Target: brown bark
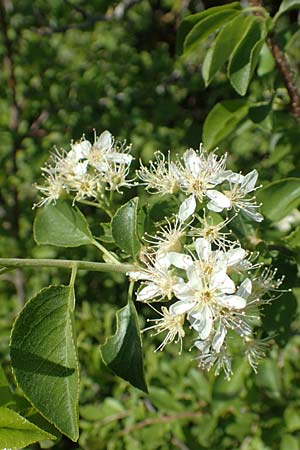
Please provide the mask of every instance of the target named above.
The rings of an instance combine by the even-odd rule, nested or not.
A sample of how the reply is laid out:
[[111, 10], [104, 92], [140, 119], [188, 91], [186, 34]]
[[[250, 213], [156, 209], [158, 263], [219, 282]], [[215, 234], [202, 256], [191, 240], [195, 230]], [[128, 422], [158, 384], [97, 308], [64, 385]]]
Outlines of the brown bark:
[[[294, 117], [299, 121], [300, 119], [300, 97], [299, 90], [294, 80], [290, 66], [286, 57], [282, 50], [272, 35], [269, 35], [267, 42], [269, 48], [275, 60], [278, 69], [283, 79], [285, 85], [289, 94], [291, 101], [291, 106]], [[263, 0], [249, 0], [249, 5], [255, 7], [263, 7]], [[262, 15], [259, 11], [255, 11], [254, 14], [257, 15]]]

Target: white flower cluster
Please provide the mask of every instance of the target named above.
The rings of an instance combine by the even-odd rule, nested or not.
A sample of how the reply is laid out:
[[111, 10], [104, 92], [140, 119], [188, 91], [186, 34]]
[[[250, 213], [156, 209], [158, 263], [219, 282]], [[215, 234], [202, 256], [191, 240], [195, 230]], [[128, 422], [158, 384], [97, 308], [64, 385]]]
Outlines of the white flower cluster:
[[187, 198], [183, 201], [179, 210], [179, 218], [183, 221], [187, 220], [195, 211], [197, 207], [197, 201], [202, 205], [205, 200], [206, 205], [209, 210], [217, 212], [233, 209], [237, 211], [242, 211], [250, 218], [258, 222], [262, 221], [264, 217], [256, 210], [260, 207], [256, 203], [255, 195], [249, 195], [259, 187], [255, 187], [258, 175], [256, 170], [252, 171], [245, 176], [239, 173], [235, 173], [230, 170], [226, 170], [226, 155], [220, 158], [217, 157], [214, 152], [207, 154], [201, 146], [198, 152], [190, 148], [185, 152], [182, 158], [175, 161], [170, 161], [170, 153], [167, 161], [161, 152], [156, 152], [155, 157], [155, 162], [151, 161], [149, 168], [142, 165], [140, 169], [137, 173], [139, 177], [145, 185], [147, 190], [152, 193], [167, 194], [183, 193]]
[[129, 173], [130, 165], [133, 158], [130, 154], [131, 146], [127, 146], [114, 141], [113, 137], [109, 131], [104, 131], [99, 137], [95, 136], [93, 144], [83, 136], [79, 142], [71, 142], [71, 149], [68, 151], [62, 150], [61, 152], [57, 151], [51, 157], [51, 162], [42, 168], [45, 181], [44, 185], [36, 185], [37, 189], [41, 192], [43, 197], [36, 206], [42, 206], [46, 204], [55, 203], [58, 199], [67, 195], [74, 195], [74, 201], [78, 201], [90, 198], [95, 199], [100, 199], [107, 190], [120, 192], [121, 187], [129, 187], [133, 185], [133, 180], [128, 180], [127, 177]]
[[[272, 300], [272, 295], [266, 293], [278, 288], [283, 280], [273, 280], [276, 273], [262, 267], [261, 263], [253, 263], [252, 256], [244, 249], [231, 231], [223, 231], [241, 210], [247, 217], [259, 222], [263, 220], [263, 216], [257, 211], [259, 206], [255, 201], [255, 197], [247, 195], [254, 191], [258, 173], [254, 170], [245, 176], [225, 169], [226, 156], [218, 159], [215, 153], [206, 154], [201, 147], [198, 153], [191, 149], [184, 153], [182, 160], [171, 161], [169, 154], [167, 160], [159, 151], [156, 155], [156, 162], [151, 162], [149, 168], [142, 165], [138, 173], [149, 192], [163, 194], [185, 194], [177, 214], [152, 237], [145, 236], [145, 249], [140, 257], [141, 263], [136, 271], [129, 273], [131, 279], [142, 282], [136, 296], [137, 300], [149, 304], [161, 317], [157, 319], [150, 319], [151, 325], [143, 331], [151, 329], [154, 334], [167, 333], [157, 350], [161, 350], [172, 341], [179, 342], [181, 352], [187, 329], [192, 329], [194, 334], [194, 345], [200, 352], [198, 358], [200, 367], [209, 371], [213, 366], [217, 375], [222, 368], [227, 378], [231, 376], [232, 349], [236, 348], [237, 341], [244, 345], [246, 357], [252, 367], [256, 372], [258, 360], [264, 356], [265, 343], [256, 337], [254, 331], [260, 322], [259, 308]], [[213, 223], [212, 212], [229, 212], [230, 216], [217, 223]], [[168, 302], [169, 306], [162, 306], [159, 312], [152, 302]]]

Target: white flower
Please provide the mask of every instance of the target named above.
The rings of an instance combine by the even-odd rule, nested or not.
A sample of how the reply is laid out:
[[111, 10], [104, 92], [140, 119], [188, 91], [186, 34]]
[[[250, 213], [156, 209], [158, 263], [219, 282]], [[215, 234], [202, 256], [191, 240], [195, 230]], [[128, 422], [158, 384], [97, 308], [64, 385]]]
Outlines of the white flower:
[[118, 164], [112, 161], [107, 167], [105, 171], [100, 178], [100, 181], [107, 184], [106, 189], [110, 191], [116, 191], [122, 194], [121, 187], [125, 187], [129, 188], [135, 185], [134, 179], [127, 179], [130, 169], [129, 165], [125, 164]]
[[159, 229], [154, 236], [149, 235], [146, 233], [143, 238], [151, 247], [158, 257], [164, 256], [171, 252], [176, 252], [180, 251], [182, 246], [181, 241], [186, 234], [186, 226], [179, 220], [178, 216], [174, 215], [174, 221], [172, 222], [167, 218], [165, 218], [166, 222], [167, 222], [165, 226], [159, 226]]
[[214, 193], [208, 192], [207, 195], [210, 199], [210, 201], [207, 206], [211, 211], [219, 212], [225, 209], [234, 209], [238, 211], [241, 210], [250, 218], [255, 221], [260, 222], [263, 220], [263, 216], [256, 210], [261, 206], [256, 204], [256, 198], [253, 196], [248, 198], [247, 196], [250, 192], [254, 191], [259, 188], [255, 186], [258, 176], [256, 169], [241, 178], [240, 182], [233, 183], [233, 182], [229, 180], [229, 190], [223, 190], [223, 194], [227, 199], [229, 203], [227, 204], [220, 202], [219, 197], [215, 198]]
[[202, 237], [206, 239], [209, 243], [214, 244], [224, 250], [228, 247], [232, 246], [233, 242], [230, 238], [232, 235], [232, 231], [226, 232], [221, 232], [221, 230], [227, 226], [236, 216], [236, 214], [230, 218], [224, 220], [218, 223], [214, 223], [211, 217], [207, 217], [204, 209], [204, 214], [203, 218], [197, 217], [202, 227], [191, 227], [188, 233], [190, 236], [197, 237]]
[[125, 143], [117, 148], [115, 144], [112, 136], [109, 131], [105, 130], [98, 138], [95, 135], [95, 141], [87, 157], [90, 165], [94, 167], [97, 171], [101, 173], [105, 173], [110, 167], [111, 163], [117, 164], [121, 164], [130, 165], [133, 159], [131, 155], [127, 153], [131, 148], [131, 146], [126, 146]]
[[212, 198], [214, 198], [215, 203], [224, 208], [230, 207], [230, 202], [226, 196], [213, 188], [224, 180], [224, 169], [226, 161], [226, 156], [218, 159], [214, 153], [206, 154], [201, 146], [198, 153], [192, 149], [187, 150], [183, 156], [184, 165], [181, 165], [176, 173], [180, 188], [185, 192], [191, 195], [188, 200], [185, 200], [181, 206], [179, 212], [179, 216], [183, 221], [193, 214], [196, 208], [196, 198], [201, 202], [205, 196]]
[[143, 302], [156, 301], [160, 301], [166, 298], [170, 301], [173, 296], [173, 290], [174, 286], [183, 282], [183, 279], [177, 276], [169, 269], [171, 264], [168, 258], [168, 255], [153, 259], [152, 255], [146, 254], [144, 257], [144, 261], [146, 265], [146, 268], [140, 268], [139, 270], [129, 273], [130, 278], [136, 281], [140, 280], [144, 282], [142, 287], [137, 294], [137, 300]]
[[60, 197], [67, 192], [65, 184], [63, 179], [59, 172], [49, 167], [43, 167], [42, 170], [45, 180], [45, 185], [34, 185], [42, 194], [42, 198], [38, 203], [34, 204], [33, 208], [38, 207], [44, 206], [50, 204], [55, 204]]
[[162, 351], [165, 346], [171, 342], [180, 343], [180, 350], [179, 352], [181, 355], [183, 342], [183, 337], [185, 336], [185, 332], [183, 327], [185, 319], [185, 314], [176, 315], [172, 314], [164, 305], [161, 309], [161, 312], [159, 312], [154, 308], [152, 308], [162, 316], [160, 319], [148, 319], [148, 322], [154, 322], [154, 324], [142, 330], [142, 332], [149, 330], [153, 330], [155, 332], [151, 335], [156, 335], [161, 333], [167, 331], [167, 333], [164, 339], [161, 344], [157, 347], [155, 351]]
[[169, 194], [174, 194], [179, 190], [179, 186], [177, 180], [177, 168], [176, 163], [170, 161], [170, 153], [169, 151], [168, 156], [167, 161], [164, 154], [159, 151], [154, 153], [155, 160], [149, 162], [149, 168], [140, 163], [140, 168], [137, 172], [137, 176], [141, 179], [146, 186], [146, 190], [151, 193], [158, 193], [162, 195]]

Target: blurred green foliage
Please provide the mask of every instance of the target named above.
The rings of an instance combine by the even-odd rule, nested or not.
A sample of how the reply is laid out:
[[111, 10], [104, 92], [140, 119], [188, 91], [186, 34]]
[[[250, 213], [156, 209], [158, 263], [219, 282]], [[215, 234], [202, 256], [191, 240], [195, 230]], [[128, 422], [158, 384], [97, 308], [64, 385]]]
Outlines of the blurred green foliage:
[[[59, 249], [49, 246], [36, 247], [32, 235], [32, 225], [35, 213], [31, 208], [37, 197], [33, 184], [40, 179], [40, 170], [54, 145], [67, 147], [70, 139], [79, 139], [83, 132], [90, 138], [94, 128], [99, 132], [107, 128], [118, 138], [133, 142], [134, 156], [148, 162], [155, 150], [179, 152], [190, 146], [197, 148], [201, 138], [219, 139], [220, 151], [229, 153], [229, 166], [235, 170], [258, 169], [263, 184], [289, 177], [300, 177], [299, 154], [300, 128], [289, 109], [289, 95], [267, 47], [263, 47], [255, 76], [243, 101], [229, 84], [224, 68], [205, 89], [201, 73], [202, 63], [212, 42], [211, 35], [188, 57], [176, 57], [175, 47], [177, 27], [185, 15], [230, 2], [165, 0], [122, 2], [125, 9], [117, 14], [117, 4], [109, 1], [54, 0], [50, 2], [30, 1], [15, 2], [0, 0], [1, 10], [0, 53], [5, 69], [0, 74], [0, 106], [1, 168], [0, 179], [1, 257], [53, 257], [96, 260], [98, 256], [94, 248]], [[180, 356], [172, 345], [162, 353], [152, 353], [158, 341], [148, 336], [144, 341], [144, 347], [149, 395], [143, 394], [109, 372], [101, 360], [99, 346], [115, 329], [115, 312], [126, 304], [126, 287], [122, 274], [79, 273], [76, 283], [77, 303], [77, 330], [81, 371], [80, 416], [80, 438], [77, 445], [63, 437], [53, 445], [58, 449], [76, 448], [85, 450], [152, 449], [204, 449], [283, 450], [300, 448], [300, 398], [299, 377], [300, 363], [299, 310], [299, 220], [296, 216], [288, 223], [265, 221], [257, 232], [250, 226], [243, 231], [250, 250], [259, 250], [264, 261], [272, 262], [286, 278], [285, 288], [293, 288], [292, 293], [283, 293], [265, 313], [264, 330], [275, 334], [272, 349], [255, 376], [241, 358], [237, 363], [234, 376], [230, 382], [200, 371], [187, 351]], [[0, 341], [0, 361], [12, 386], [14, 386], [9, 364], [8, 347], [11, 324], [26, 300], [48, 283], [68, 283], [69, 274], [55, 270], [27, 270], [1, 274]], [[299, 82], [299, 66], [300, 56], [298, 11], [292, 10], [279, 17], [275, 27], [276, 38], [287, 56], [295, 82]], [[106, 217], [100, 212], [92, 217], [90, 225], [95, 234]], [[273, 16], [279, 8], [281, 1], [265, 1], [266, 8]], [[228, 122], [228, 110], [224, 105], [240, 105]], [[49, 440], [28, 448], [49, 448], [52, 444]], [[138, 304], [141, 325], [148, 312]], [[30, 408], [25, 400], [21, 412], [30, 416]]]

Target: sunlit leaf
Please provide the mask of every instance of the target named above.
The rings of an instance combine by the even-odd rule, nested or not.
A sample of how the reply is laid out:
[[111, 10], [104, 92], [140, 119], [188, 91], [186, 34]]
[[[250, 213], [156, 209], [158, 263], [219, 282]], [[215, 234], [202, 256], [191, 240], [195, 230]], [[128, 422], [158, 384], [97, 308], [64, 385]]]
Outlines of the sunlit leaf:
[[56, 437], [39, 428], [16, 412], [10, 409], [4, 407], [0, 407], [0, 449], [17, 448], [24, 448], [29, 445], [42, 440], [49, 439], [56, 439]]
[[233, 132], [242, 119], [245, 118], [248, 112], [249, 106], [248, 101], [241, 99], [237, 99], [235, 100], [226, 100], [215, 105], [209, 113], [204, 123], [203, 130], [203, 136], [202, 136], [204, 147], [208, 150], [213, 149], [221, 141], [226, 138], [229, 134]]
[[72, 206], [67, 202], [63, 201], [59, 201], [54, 205], [49, 205], [43, 208], [39, 209], [34, 224], [34, 237], [37, 244], [47, 244], [65, 247], [77, 247], [83, 245], [90, 244], [93, 240], [91, 232], [84, 216], [76, 206]]
[[214, 13], [204, 18], [198, 22], [192, 29], [187, 36], [184, 43], [184, 52], [189, 52], [195, 50], [203, 40], [215, 31], [239, 14], [236, 10], [232, 9], [226, 9], [226, 10]]
[[269, 184], [265, 186], [257, 192], [257, 197], [259, 202], [262, 202], [261, 213], [271, 221], [278, 221], [282, 219], [300, 204], [300, 178], [286, 178]]
[[274, 22], [283, 14], [288, 11], [292, 9], [300, 9], [300, 0], [282, 0], [280, 7], [273, 19]]
[[202, 70], [202, 74], [206, 85], [208, 85], [218, 71], [229, 57], [240, 40], [241, 36], [243, 35], [244, 31], [252, 20], [252, 16], [245, 16], [241, 14], [234, 18], [222, 28], [208, 52], [203, 63]]
[[136, 197], [120, 207], [116, 213], [112, 220], [112, 235], [118, 247], [124, 251], [128, 254], [135, 257], [138, 253], [140, 249], [140, 242], [138, 236], [138, 218], [137, 214], [138, 210], [138, 198]]
[[68, 286], [50, 286], [39, 293], [25, 304], [23, 309], [17, 318], [14, 325], [11, 338], [11, 357], [13, 371], [18, 384], [28, 399], [47, 420], [74, 441], [78, 440], [78, 408], [79, 374], [73, 323], [73, 312], [75, 299], [73, 289]]
[[254, 70], [259, 58], [260, 51], [264, 43], [263, 28], [263, 24], [259, 22], [253, 17], [245, 31], [239, 43], [233, 52], [229, 60], [228, 69], [228, 76], [234, 89], [242, 96], [246, 94]]
[[232, 2], [232, 3], [225, 5], [218, 6], [207, 9], [199, 13], [187, 16], [180, 24], [177, 35], [177, 52], [182, 54], [184, 43], [186, 37], [194, 26], [201, 20], [217, 12], [223, 11], [227, 9], [236, 9], [236, 10], [240, 9], [240, 2]]

